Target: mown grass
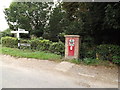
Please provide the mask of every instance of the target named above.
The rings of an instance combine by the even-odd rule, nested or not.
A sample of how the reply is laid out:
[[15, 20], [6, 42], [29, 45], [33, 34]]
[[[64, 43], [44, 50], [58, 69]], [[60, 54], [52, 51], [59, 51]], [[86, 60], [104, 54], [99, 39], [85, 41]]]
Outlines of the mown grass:
[[25, 49], [25, 50], [15, 48], [1, 47], [1, 44], [0, 47], [0, 53], [3, 54], [14, 56], [20, 58], [32, 58], [44, 60], [50, 60], [58, 62], [65, 61], [66, 61], [77, 64], [87, 65], [98, 66], [102, 66], [100, 65], [109, 67], [114, 66], [116, 66], [108, 61], [94, 59], [88, 58], [82, 59], [84, 60], [78, 59], [80, 60], [76, 59], [68, 60], [63, 59], [61, 55], [57, 55], [52, 53], [48, 53], [43, 51], [34, 51]]
[[23, 58], [21, 57], [28, 58], [32, 58], [46, 60], [58, 60], [58, 61], [62, 58], [61, 55], [57, 55], [52, 53], [48, 53], [43, 51], [35, 51], [29, 50], [25, 50], [14, 48], [3, 47], [1, 48], [0, 46], [0, 51], [3, 51], [0, 53], [13, 56]]

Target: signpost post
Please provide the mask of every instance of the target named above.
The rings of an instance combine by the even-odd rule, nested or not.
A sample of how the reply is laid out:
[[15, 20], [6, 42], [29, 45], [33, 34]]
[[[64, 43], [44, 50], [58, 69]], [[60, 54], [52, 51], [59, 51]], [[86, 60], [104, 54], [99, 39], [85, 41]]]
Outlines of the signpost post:
[[18, 27], [18, 31], [11, 31], [11, 33], [16, 33], [17, 34], [18, 42], [18, 48], [20, 48], [20, 33], [30, 33], [27, 31], [24, 30], [26, 29], [19, 29]]

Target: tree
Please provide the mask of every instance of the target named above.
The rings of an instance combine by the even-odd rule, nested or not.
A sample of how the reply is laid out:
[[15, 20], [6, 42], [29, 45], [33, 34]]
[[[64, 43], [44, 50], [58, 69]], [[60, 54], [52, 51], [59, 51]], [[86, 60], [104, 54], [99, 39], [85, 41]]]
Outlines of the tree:
[[118, 3], [116, 3], [108, 4], [105, 9], [105, 22], [104, 23], [106, 27], [107, 25], [107, 29], [111, 29], [110, 28], [117, 30], [118, 28], [120, 31], [120, 19], [119, 21], [120, 17], [120, 2]]
[[51, 10], [53, 11], [51, 11], [47, 26], [46, 27], [46, 31], [44, 33], [44, 37], [53, 41], [58, 41], [59, 39], [59, 34], [63, 32], [64, 30], [66, 21], [65, 20], [65, 13], [62, 9], [61, 4], [57, 5], [56, 6], [56, 7]]
[[0, 32], [0, 38], [3, 37], [8, 36], [12, 36], [11, 31], [10, 33], [11, 29], [10, 30], [9, 28], [5, 30]]
[[32, 34], [39, 37], [40, 36], [44, 35], [43, 34], [47, 19], [48, 19], [49, 12], [51, 9], [51, 7], [53, 3], [49, 3], [35, 2], [13, 2], [8, 9], [7, 7], [4, 12], [6, 16], [6, 19], [10, 28], [12, 29], [16, 29], [15, 30], [19, 28], [22, 28], [27, 30], [30, 31], [30, 35], [32, 35]]
[[[89, 37], [93, 38], [94, 43], [98, 44], [105, 43], [114, 43], [119, 44], [118, 41], [120, 41], [118, 38], [119, 34], [118, 36], [119, 33], [120, 35], [119, 26], [120, 21], [119, 23], [120, 14], [119, 16], [120, 7], [119, 3], [102, 3], [95, 3], [79, 2], [64, 2], [63, 5], [64, 10], [65, 10], [68, 15], [68, 19], [72, 22], [77, 22], [79, 26], [79, 28], [75, 26], [77, 25], [72, 24], [72, 27], [75, 27], [70, 29], [73, 29], [78, 28], [79, 29], [79, 33], [76, 33], [82, 36], [84, 36], [84, 41], [85, 39], [85, 38]], [[70, 32], [71, 34], [71, 31]]]
[[55, 8], [52, 8], [53, 3], [44, 3], [38, 2], [40, 3], [34, 2], [15, 2], [11, 4], [9, 8], [5, 9], [5, 12], [6, 18], [11, 29], [23, 28], [29, 31], [30, 31], [30, 35], [34, 35], [38, 37], [42, 36], [53, 41], [58, 41], [59, 37], [63, 37], [63, 35], [68, 34], [77, 34], [81, 36], [83, 41], [89, 42], [89, 41], [96, 44], [106, 43], [119, 44], [120, 40], [119, 41], [120, 28], [120, 24], [119, 26], [120, 20], [119, 22], [120, 16], [120, 3], [115, 2], [115, 3], [102, 2], [96, 3], [98, 2], [89, 2], [91, 3], [85, 2], [65, 2], [57, 4]]

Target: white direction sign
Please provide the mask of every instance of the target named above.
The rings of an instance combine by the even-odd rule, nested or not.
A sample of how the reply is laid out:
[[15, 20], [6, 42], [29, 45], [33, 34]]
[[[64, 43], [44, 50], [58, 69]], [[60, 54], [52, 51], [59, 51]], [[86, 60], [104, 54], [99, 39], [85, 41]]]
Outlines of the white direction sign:
[[28, 33], [30, 32], [23, 30], [25, 29], [18, 29], [18, 31], [11, 31], [11, 33], [16, 33], [17, 35], [18, 40], [20, 40], [20, 33]]
[[20, 47], [20, 33], [30, 33], [27, 31], [24, 30], [26, 29], [19, 29], [18, 27], [18, 31], [11, 31], [11, 33], [16, 33], [17, 35], [18, 41], [19, 39], [18, 43], [18, 47]]

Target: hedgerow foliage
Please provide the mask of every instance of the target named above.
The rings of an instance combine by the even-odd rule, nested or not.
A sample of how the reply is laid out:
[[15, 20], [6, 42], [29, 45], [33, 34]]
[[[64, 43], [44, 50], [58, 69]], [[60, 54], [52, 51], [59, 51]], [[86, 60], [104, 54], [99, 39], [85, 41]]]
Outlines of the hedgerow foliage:
[[2, 46], [10, 47], [13, 48], [17, 47], [18, 42], [17, 38], [11, 37], [10, 37], [6, 36], [8, 37], [3, 37], [1, 38], [2, 42]]
[[[49, 40], [43, 39], [39, 39], [35, 38], [37, 39], [25, 40], [21, 39], [20, 42], [21, 43], [27, 43], [31, 45], [30, 47], [26, 46], [21, 46], [21, 49], [29, 49], [41, 51], [46, 51], [54, 53], [63, 55], [64, 51], [64, 43], [60, 42], [53, 42]], [[16, 39], [18, 38], [10, 37], [2, 37], [2, 46], [4, 46], [13, 48], [17, 47], [18, 40]]]
[[92, 60], [92, 59], [108, 61], [112, 62], [116, 64], [120, 64], [120, 46], [116, 45], [107, 44], [103, 44], [95, 46], [96, 45], [91, 46], [85, 43], [82, 43], [81, 46], [80, 53], [81, 51], [80, 56], [84, 61], [85, 59], [85, 63], [87, 58], [87, 62], [90, 62], [91, 64]]
[[105, 44], [97, 46], [96, 51], [96, 52], [98, 55], [98, 59], [107, 60], [112, 61], [114, 63], [120, 64], [120, 46], [116, 45], [110, 45]]
[[[91, 46], [87, 44], [83, 43], [82, 43], [80, 47], [81, 47], [80, 50], [80, 55], [81, 59], [82, 59], [86, 62], [87, 59], [87, 63], [92, 62], [91, 60], [93, 59], [96, 60], [94, 59], [98, 60], [96, 59], [100, 60], [104, 60], [112, 62], [116, 64], [120, 64], [120, 46], [116, 45], [114, 45], [102, 44], [97, 46], [93, 45], [93, 47], [91, 44]], [[64, 55], [65, 50], [64, 46], [65, 47], [63, 42], [59, 41], [60, 42], [53, 42], [49, 40], [37, 38], [29, 40], [27, 40], [24, 39], [24, 41], [22, 38], [20, 42], [23, 43], [27, 43], [31, 45], [30, 47], [25, 46], [21, 46], [21, 49], [30, 49], [34, 51], [34, 50], [41, 51], [45, 51], [61, 55]], [[16, 48], [17, 46], [18, 40], [16, 38], [12, 37], [2, 37], [2, 46], [10, 47], [12, 48]]]

